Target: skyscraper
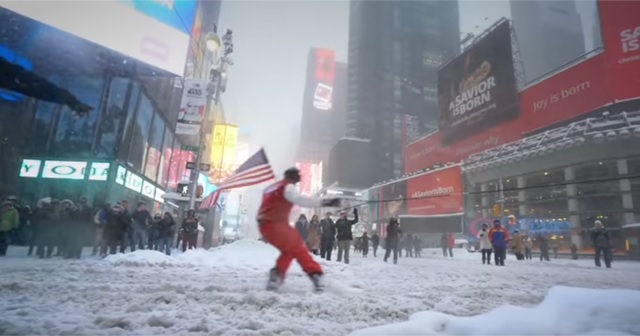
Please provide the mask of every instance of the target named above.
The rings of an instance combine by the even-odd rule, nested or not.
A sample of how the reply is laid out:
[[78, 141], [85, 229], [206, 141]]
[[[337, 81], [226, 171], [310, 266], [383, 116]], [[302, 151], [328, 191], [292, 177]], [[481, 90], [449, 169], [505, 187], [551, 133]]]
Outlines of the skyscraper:
[[512, 21], [515, 31], [519, 49], [524, 67], [525, 81], [530, 82], [555, 70], [585, 53], [584, 37], [580, 16], [577, 11], [574, 0], [535, 1], [529, 0], [510, 0]]
[[296, 162], [317, 163], [327, 160], [332, 146], [344, 135], [346, 106], [346, 78], [347, 64], [335, 62], [333, 50], [313, 48], [309, 51], [306, 81], [303, 100], [303, 109], [298, 151], [296, 158]]
[[[423, 134], [438, 127], [437, 102], [437, 71], [440, 64], [458, 53], [460, 37], [458, 1], [372, 1], [352, 0], [350, 6], [349, 57], [347, 111], [347, 136], [370, 140], [372, 183], [399, 175], [403, 172], [403, 147], [408, 142], [406, 128], [414, 129], [413, 134]], [[407, 119], [411, 125], [406, 127]]]

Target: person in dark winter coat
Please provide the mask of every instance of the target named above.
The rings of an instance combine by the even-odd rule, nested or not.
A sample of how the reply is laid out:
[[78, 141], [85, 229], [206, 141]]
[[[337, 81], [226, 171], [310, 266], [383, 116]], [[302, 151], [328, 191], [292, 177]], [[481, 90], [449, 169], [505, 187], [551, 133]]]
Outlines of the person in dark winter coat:
[[103, 233], [103, 239], [104, 243], [101, 249], [101, 256], [107, 256], [107, 246], [109, 250], [108, 254], [115, 254], [117, 251], [117, 247], [120, 246], [120, 252], [124, 254], [125, 244], [125, 238], [127, 231], [129, 228], [130, 217], [126, 214], [123, 205], [117, 204], [112, 207], [110, 212], [107, 214], [106, 223]]
[[373, 249], [373, 256], [376, 257], [377, 255], [377, 250], [379, 246], [380, 240], [379, 236], [376, 231], [374, 233], [371, 238], [372, 245]]
[[325, 259], [330, 261], [336, 234], [335, 224], [331, 218], [331, 212], [327, 212], [325, 218], [321, 220], [321, 258]]
[[40, 258], [50, 258], [53, 254], [55, 243], [56, 216], [54, 214], [54, 199], [46, 198], [39, 201], [38, 202], [36, 211], [33, 216], [33, 225], [36, 230], [35, 243], [37, 247], [36, 250], [36, 255]]
[[351, 247], [351, 241], [353, 240], [352, 227], [354, 224], [358, 223], [358, 212], [356, 208], [353, 209], [354, 219], [352, 220], [348, 220], [346, 211], [341, 212], [341, 216], [336, 222], [336, 226], [338, 245], [338, 253], [337, 260], [339, 263], [342, 259], [343, 254], [344, 256], [344, 262], [349, 265], [349, 255]]
[[172, 255], [171, 254], [172, 241], [174, 237], [176, 224], [172, 216], [169, 212], [165, 212], [165, 213], [162, 219], [159, 223], [158, 237], [157, 250], [163, 252], [168, 255]]
[[159, 233], [162, 219], [162, 215], [160, 213], [156, 213], [153, 218], [149, 226], [148, 231], [148, 243], [149, 249], [158, 250], [159, 240]]
[[198, 220], [195, 215], [195, 210], [192, 209], [187, 212], [187, 217], [183, 221], [181, 228], [182, 236], [182, 251], [184, 252], [188, 249], [186, 248], [193, 249], [197, 248]]
[[368, 232], [364, 232], [362, 237], [361, 240], [361, 245], [363, 253], [363, 257], [367, 257], [368, 256], [369, 246], [369, 241], [370, 239], [367, 233]]
[[87, 204], [87, 200], [84, 196], [78, 200], [77, 207], [73, 209], [69, 223], [71, 231], [69, 232], [70, 238], [68, 242], [68, 253], [67, 258], [81, 259], [82, 249], [84, 245], [84, 238], [91, 227], [93, 219], [93, 209]]
[[298, 232], [300, 235], [303, 241], [306, 241], [308, 234], [308, 221], [305, 214], [301, 214], [296, 222], [295, 227]]
[[413, 257], [413, 236], [409, 234], [407, 234], [403, 242], [403, 246], [405, 250], [405, 257]]
[[422, 243], [421, 239], [420, 239], [416, 236], [415, 236], [413, 241], [414, 255], [417, 258], [421, 257]]
[[591, 233], [591, 237], [593, 245], [595, 249], [595, 264], [597, 267], [601, 267], [600, 256], [602, 255], [604, 258], [605, 265], [607, 268], [611, 268], [612, 256], [610, 239], [608, 231], [604, 227], [600, 220], [595, 220], [595, 226]]
[[543, 235], [538, 238], [538, 239], [540, 251], [540, 261], [550, 261], [549, 252], [549, 242], [547, 237]]
[[146, 244], [147, 244], [148, 236], [147, 232], [149, 224], [153, 222], [153, 220], [150, 214], [146, 208], [146, 204], [143, 202], [138, 202], [138, 207], [136, 211], [132, 214], [132, 234], [129, 236], [132, 237], [132, 241], [130, 243], [131, 250], [135, 251], [137, 244], [140, 249], [144, 249]]
[[385, 246], [386, 250], [384, 258], [384, 262], [388, 262], [387, 261], [393, 251], [393, 256], [394, 264], [397, 264], [398, 257], [399, 241], [402, 231], [400, 230], [398, 221], [394, 218], [391, 218], [388, 225], [386, 229], [387, 233], [385, 242]]

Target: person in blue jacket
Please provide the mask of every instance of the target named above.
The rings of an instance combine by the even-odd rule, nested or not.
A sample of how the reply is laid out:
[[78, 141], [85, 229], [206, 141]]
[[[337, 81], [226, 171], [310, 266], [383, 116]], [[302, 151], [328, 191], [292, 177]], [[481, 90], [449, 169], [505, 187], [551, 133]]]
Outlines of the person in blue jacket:
[[494, 226], [490, 229], [488, 235], [494, 250], [494, 255], [495, 265], [500, 266], [504, 266], [504, 263], [506, 256], [507, 245], [509, 241], [509, 233], [507, 229], [501, 226], [501, 223], [499, 219], [493, 221]]

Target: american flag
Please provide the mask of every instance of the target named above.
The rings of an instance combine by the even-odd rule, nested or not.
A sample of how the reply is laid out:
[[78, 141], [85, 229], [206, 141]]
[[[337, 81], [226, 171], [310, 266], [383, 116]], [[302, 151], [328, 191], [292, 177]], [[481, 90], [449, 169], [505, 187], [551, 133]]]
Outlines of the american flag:
[[199, 209], [204, 210], [214, 207], [217, 203], [221, 192], [226, 190], [259, 184], [275, 178], [275, 175], [269, 162], [264, 149], [261, 149], [245, 162], [226, 180], [217, 186], [218, 187], [215, 192], [206, 197], [202, 202]]

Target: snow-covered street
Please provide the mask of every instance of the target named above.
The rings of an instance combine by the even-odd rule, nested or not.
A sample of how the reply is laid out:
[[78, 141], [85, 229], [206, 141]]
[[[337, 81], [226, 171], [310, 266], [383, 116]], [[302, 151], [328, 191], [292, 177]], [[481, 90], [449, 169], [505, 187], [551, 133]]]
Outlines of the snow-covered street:
[[[283, 287], [276, 293], [264, 291], [267, 274], [278, 254], [274, 249], [258, 241], [242, 241], [209, 251], [197, 250], [169, 257], [157, 252], [147, 251], [111, 256], [106, 259], [86, 258], [78, 261], [60, 260], [42, 260], [24, 257], [25, 251], [19, 248], [10, 249], [11, 256], [0, 260], [0, 335], [41, 335], [80, 334], [87, 335], [172, 334], [231, 335], [344, 335], [368, 327], [407, 321], [412, 314], [428, 310], [456, 316], [471, 316], [486, 313], [505, 304], [532, 307], [541, 302], [552, 286], [640, 289], [640, 263], [616, 261], [611, 269], [594, 268], [592, 260], [556, 260], [546, 263], [537, 261], [517, 262], [509, 257], [506, 268], [481, 265], [479, 255], [457, 253], [458, 257], [448, 261], [436, 254], [419, 259], [401, 258], [398, 265], [382, 263], [379, 250], [378, 258], [353, 256], [351, 265], [322, 261], [328, 281], [327, 293], [316, 294], [311, 291], [311, 284], [297, 265], [293, 266]], [[594, 291], [595, 297], [626, 297], [626, 305], [640, 307], [639, 291], [621, 291], [605, 296], [603, 291]], [[555, 318], [560, 322], [576, 314], [581, 304], [559, 306]], [[538, 331], [523, 326], [522, 334], [547, 334], [555, 329], [552, 323], [550, 329]], [[386, 329], [376, 334], [400, 333], [399, 329]], [[571, 300], [590, 295], [573, 292]], [[375, 330], [363, 330], [358, 335], [374, 334]], [[442, 334], [456, 334], [452, 331], [441, 328]], [[473, 334], [459, 328], [458, 334]], [[562, 312], [563, 307], [574, 307], [568, 312]], [[434, 334], [422, 328], [420, 334]], [[626, 333], [640, 332], [637, 328]], [[572, 290], [557, 288], [559, 292]]]

